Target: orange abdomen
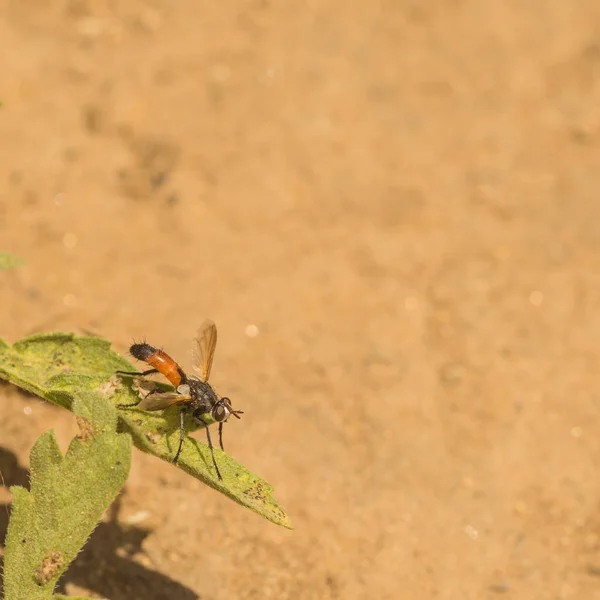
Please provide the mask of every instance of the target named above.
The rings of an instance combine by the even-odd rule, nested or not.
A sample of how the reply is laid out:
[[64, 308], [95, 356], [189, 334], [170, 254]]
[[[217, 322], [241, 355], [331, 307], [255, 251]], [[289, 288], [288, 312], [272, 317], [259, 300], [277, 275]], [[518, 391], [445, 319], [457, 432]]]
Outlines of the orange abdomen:
[[129, 352], [137, 359], [145, 362], [162, 374], [176, 388], [184, 381], [185, 375], [177, 363], [167, 354], [163, 351], [153, 347], [145, 343], [132, 345]]

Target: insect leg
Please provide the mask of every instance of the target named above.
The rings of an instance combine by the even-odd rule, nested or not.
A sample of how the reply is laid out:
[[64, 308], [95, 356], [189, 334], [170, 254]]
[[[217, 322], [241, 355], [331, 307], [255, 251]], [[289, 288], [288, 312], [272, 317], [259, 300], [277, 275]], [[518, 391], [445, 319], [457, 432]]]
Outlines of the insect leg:
[[223, 426], [223, 422], [220, 422], [219, 425], [219, 439], [221, 450], [225, 451], [224, 450], [223, 442], [222, 438]]
[[223, 480], [217, 464], [214, 453], [214, 449], [213, 447], [209, 429], [208, 425], [201, 417], [194, 413], [194, 416], [198, 422], [202, 424], [206, 429], [208, 445], [210, 449], [213, 463], [219, 480]]
[[142, 399], [140, 398], [137, 402], [133, 403], [125, 404], [119, 404], [118, 403], [117, 408], [126, 408], [135, 407], [140, 403]]
[[185, 408], [182, 408], [180, 412], [180, 439], [178, 449], [176, 454], [173, 460], [173, 464], [177, 464], [182, 448], [184, 440], [185, 434], [184, 421], [186, 412], [187, 412]]
[[155, 393], [158, 393], [158, 390], [152, 390], [143, 398], [139, 398], [136, 402], [127, 404], [119, 404], [118, 403], [117, 408], [123, 408], [136, 407], [142, 400]]
[[117, 374], [135, 376], [145, 376], [160, 372], [156, 369], [150, 369], [141, 373], [137, 372], [130, 372], [118, 370], [116, 372]]

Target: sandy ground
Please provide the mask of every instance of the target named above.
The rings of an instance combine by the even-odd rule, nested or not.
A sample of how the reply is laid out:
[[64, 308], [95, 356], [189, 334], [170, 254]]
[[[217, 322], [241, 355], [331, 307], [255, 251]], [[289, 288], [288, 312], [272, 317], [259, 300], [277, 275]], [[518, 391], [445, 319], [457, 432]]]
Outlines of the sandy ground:
[[[173, 468], [137, 451], [125, 492], [63, 580], [63, 590], [113, 599], [496, 599], [599, 599], [600, 587], [600, 6], [597, 0], [390, 2], [237, 2], [66, 0], [55, 2], [0, 0], [0, 246], [28, 260], [18, 271], [1, 273], [0, 336], [11, 342], [32, 333], [56, 330], [97, 332], [124, 354], [132, 338], [146, 336], [189, 366], [190, 338], [207, 315], [220, 325], [212, 382], [247, 413], [227, 429], [228, 452], [272, 483], [296, 530], [280, 529]], [[7, 484], [27, 482], [28, 449], [42, 432], [53, 427], [64, 449], [75, 430], [72, 415], [4, 385], [1, 389], [0, 467]], [[10, 494], [0, 491], [0, 535], [5, 530]]]

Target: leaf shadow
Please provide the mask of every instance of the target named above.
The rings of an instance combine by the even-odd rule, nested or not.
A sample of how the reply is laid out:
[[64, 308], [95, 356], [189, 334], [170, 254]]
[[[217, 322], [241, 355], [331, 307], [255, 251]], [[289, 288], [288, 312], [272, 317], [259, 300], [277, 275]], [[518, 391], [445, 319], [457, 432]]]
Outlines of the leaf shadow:
[[[135, 555], [143, 552], [142, 543], [152, 531], [135, 525], [125, 526], [118, 521], [122, 495], [119, 495], [108, 511], [109, 520], [99, 524], [81, 552], [67, 570], [57, 587], [56, 593], [66, 594], [65, 587], [70, 583], [87, 589], [101, 596], [113, 600], [129, 600], [133, 597], [142, 597], [148, 600], [165, 600], [173, 598], [180, 600], [196, 600], [200, 598], [197, 593], [167, 576], [144, 566], [134, 560]], [[0, 484], [7, 487], [19, 485], [29, 489], [29, 471], [20, 465], [15, 454], [5, 447], [0, 446]], [[0, 503], [0, 542], [3, 547], [8, 526], [10, 511], [10, 504]], [[3, 590], [3, 560], [0, 556], [0, 590]]]

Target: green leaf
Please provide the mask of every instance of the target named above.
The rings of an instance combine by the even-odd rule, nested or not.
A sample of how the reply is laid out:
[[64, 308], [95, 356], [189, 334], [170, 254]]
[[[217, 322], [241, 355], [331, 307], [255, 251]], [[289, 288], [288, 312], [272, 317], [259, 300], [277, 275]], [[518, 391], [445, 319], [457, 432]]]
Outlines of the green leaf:
[[30, 453], [30, 472], [31, 492], [19, 486], [12, 487], [13, 506], [7, 534], [4, 567], [5, 596], [7, 600], [38, 600], [51, 598], [57, 581], [79, 552], [106, 510], [126, 481], [130, 466], [132, 442], [129, 435], [116, 432], [117, 410], [105, 399], [93, 392], [82, 392], [73, 403], [73, 411], [77, 416], [80, 432], [72, 441], [63, 458], [52, 431], [46, 432], [37, 440]]
[[[110, 349], [110, 342], [96, 337], [79, 337], [66, 332], [32, 336], [15, 343], [12, 348], [0, 340], [0, 377], [65, 408], [70, 409], [73, 397], [81, 390], [99, 391], [114, 404], [129, 404], [140, 399], [130, 385], [131, 379], [125, 378], [120, 382], [114, 378], [115, 370], [136, 371], [134, 367], [124, 358]], [[177, 466], [236, 502], [251, 509], [276, 524], [291, 528], [289, 516], [272, 496], [272, 486], [216, 447], [215, 454], [224, 481], [217, 480], [208, 446], [205, 442], [186, 436]], [[131, 434], [135, 445], [140, 449], [168, 461], [173, 460], [179, 441], [179, 409], [174, 407], [161, 412], [146, 412], [135, 409], [119, 409], [120, 427]], [[197, 425], [191, 419], [185, 423], [188, 430], [196, 429]], [[173, 389], [166, 386], [160, 386], [165, 389]]]
[[9, 253], [5, 252], [0, 252], [0, 270], [6, 270], [15, 268], [25, 263], [26, 262], [22, 259], [14, 256]]

